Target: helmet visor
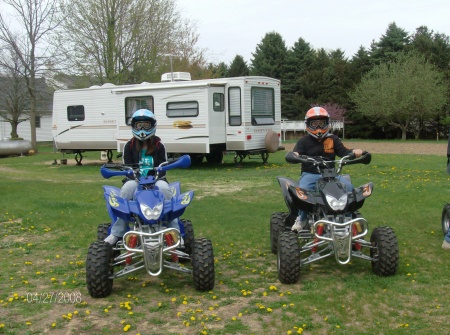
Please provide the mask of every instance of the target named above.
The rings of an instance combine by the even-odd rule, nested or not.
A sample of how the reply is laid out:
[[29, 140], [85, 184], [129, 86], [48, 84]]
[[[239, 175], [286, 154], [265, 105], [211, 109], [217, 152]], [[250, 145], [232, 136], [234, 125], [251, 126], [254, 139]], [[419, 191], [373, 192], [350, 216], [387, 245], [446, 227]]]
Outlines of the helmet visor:
[[325, 129], [328, 127], [328, 123], [326, 119], [316, 119], [314, 120], [310, 120], [309, 125], [310, 128], [313, 129]]
[[155, 123], [153, 120], [151, 121], [139, 121], [135, 122], [134, 128], [137, 130], [147, 130], [147, 131], [153, 128]]

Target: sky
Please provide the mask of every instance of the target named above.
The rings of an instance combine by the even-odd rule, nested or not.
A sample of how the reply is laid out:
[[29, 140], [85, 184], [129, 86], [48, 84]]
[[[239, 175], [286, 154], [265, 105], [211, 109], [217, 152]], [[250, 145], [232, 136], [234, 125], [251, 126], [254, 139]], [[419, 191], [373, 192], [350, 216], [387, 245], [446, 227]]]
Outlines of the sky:
[[195, 23], [199, 38], [198, 47], [206, 50], [206, 56], [209, 62], [230, 64], [237, 55], [241, 55], [249, 65], [257, 46], [266, 34], [273, 31], [279, 33], [285, 42], [287, 49], [291, 48], [298, 39], [303, 38], [314, 49], [336, 50], [340, 48], [349, 59], [356, 53], [361, 46], [369, 49], [373, 40], [377, 41], [385, 34], [389, 24], [393, 22], [408, 33], [413, 34], [418, 27], [425, 26], [437, 33], [443, 33], [450, 37], [450, 0], [286, 0], [175, 0], [183, 17]]

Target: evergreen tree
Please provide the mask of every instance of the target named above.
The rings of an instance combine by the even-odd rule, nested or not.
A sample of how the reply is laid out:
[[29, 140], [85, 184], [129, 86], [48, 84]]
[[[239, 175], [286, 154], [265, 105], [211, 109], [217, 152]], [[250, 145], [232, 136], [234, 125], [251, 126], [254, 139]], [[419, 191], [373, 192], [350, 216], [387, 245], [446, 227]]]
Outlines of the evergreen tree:
[[252, 53], [253, 58], [251, 61], [251, 66], [250, 73], [253, 75], [262, 76], [266, 76], [278, 79], [282, 79], [284, 74], [284, 66], [287, 53], [287, 49], [284, 41], [279, 33], [273, 32], [266, 34], [262, 41], [258, 44], [254, 53]]
[[310, 44], [300, 37], [292, 48], [287, 53], [284, 76], [282, 79], [282, 93], [283, 105], [284, 107], [282, 112], [284, 117], [291, 119], [301, 119], [306, 111], [311, 107], [311, 102], [309, 98], [309, 90], [308, 73], [311, 65], [314, 61], [315, 53]]
[[232, 77], [248, 76], [249, 74], [249, 69], [246, 63], [241, 55], [236, 55], [229, 67], [228, 71], [227, 76]]
[[408, 34], [404, 29], [400, 28], [393, 22], [388, 25], [385, 35], [382, 36], [378, 42], [373, 42], [371, 48], [371, 54], [372, 62], [376, 64], [386, 61], [393, 61], [399, 53], [403, 52], [409, 43], [410, 41]]

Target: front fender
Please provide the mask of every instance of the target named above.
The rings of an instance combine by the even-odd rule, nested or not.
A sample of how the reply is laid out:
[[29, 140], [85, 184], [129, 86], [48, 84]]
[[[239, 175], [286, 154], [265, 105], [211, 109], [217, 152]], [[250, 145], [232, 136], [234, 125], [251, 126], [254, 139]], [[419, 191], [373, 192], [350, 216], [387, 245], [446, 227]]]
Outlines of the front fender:
[[116, 222], [117, 216], [125, 220], [129, 220], [130, 210], [128, 200], [124, 198], [120, 197], [120, 189], [116, 187], [112, 186], [103, 186], [104, 190], [104, 196], [108, 212], [112, 220], [112, 222]]
[[298, 210], [301, 210], [309, 212], [313, 211], [316, 202], [315, 198], [310, 191], [302, 189], [299, 187], [297, 182], [289, 178], [283, 177], [276, 177], [280, 185], [285, 202], [287, 206], [293, 214], [298, 213]]

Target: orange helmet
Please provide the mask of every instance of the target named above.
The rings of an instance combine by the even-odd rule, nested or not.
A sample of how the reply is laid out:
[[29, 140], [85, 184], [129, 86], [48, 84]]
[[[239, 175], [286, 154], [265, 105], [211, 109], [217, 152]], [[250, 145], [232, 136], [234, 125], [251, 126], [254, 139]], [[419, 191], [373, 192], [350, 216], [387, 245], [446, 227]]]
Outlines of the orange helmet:
[[320, 139], [326, 136], [330, 130], [331, 126], [330, 125], [330, 117], [328, 113], [324, 108], [320, 107], [313, 107], [307, 111], [305, 117], [306, 131], [312, 136], [318, 139]]

